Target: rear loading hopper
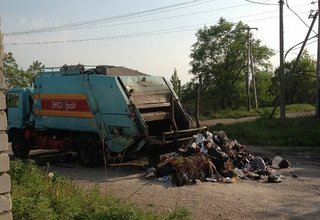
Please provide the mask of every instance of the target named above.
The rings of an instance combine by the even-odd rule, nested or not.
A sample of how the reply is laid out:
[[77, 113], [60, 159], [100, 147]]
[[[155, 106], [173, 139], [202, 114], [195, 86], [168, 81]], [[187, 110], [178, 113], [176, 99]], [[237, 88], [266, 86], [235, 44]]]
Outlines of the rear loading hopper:
[[139, 130], [148, 140], [148, 144], [152, 151], [159, 150], [164, 152], [167, 151], [173, 151], [183, 143], [193, 138], [193, 136], [201, 131], [206, 129], [206, 127], [198, 128], [191, 128], [191, 118], [184, 111], [176, 95], [167, 81], [163, 77], [151, 76], [121, 76], [119, 79], [121, 83], [125, 88], [126, 92], [134, 107], [139, 120]]

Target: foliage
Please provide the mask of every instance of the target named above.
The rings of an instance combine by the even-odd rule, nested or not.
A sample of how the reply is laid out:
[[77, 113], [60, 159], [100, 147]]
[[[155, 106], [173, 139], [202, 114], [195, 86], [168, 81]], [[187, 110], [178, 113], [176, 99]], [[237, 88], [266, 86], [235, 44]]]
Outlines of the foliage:
[[194, 79], [191, 80], [191, 81], [185, 84], [181, 87], [181, 99], [182, 103], [193, 104], [194, 104], [196, 95], [197, 85], [194, 81]]
[[320, 138], [319, 134], [320, 130], [320, 124], [315, 118], [311, 117], [306, 117], [304, 118], [288, 118], [284, 120], [277, 118], [272, 119], [262, 118], [256, 120], [252, 122], [246, 122], [230, 125], [224, 125], [220, 124], [212, 127], [211, 130], [224, 130], [228, 135], [231, 139], [236, 139], [242, 143], [247, 144], [267, 146], [287, 146], [310, 147], [320, 147]]
[[[309, 55], [307, 51], [304, 51], [299, 61], [296, 64], [296, 59], [285, 63], [285, 98], [286, 104], [303, 103], [315, 104], [315, 100], [316, 70], [316, 60]], [[277, 94], [279, 91], [279, 68], [275, 72], [275, 76], [273, 80], [272, 91]]]
[[312, 104], [315, 103], [315, 95], [316, 73], [316, 62], [305, 50], [300, 60], [294, 68], [295, 59], [289, 63], [286, 63], [285, 67], [287, 70], [285, 75], [286, 87], [286, 101], [288, 104], [299, 103], [308, 103]]
[[30, 77], [28, 73], [19, 67], [16, 61], [11, 52], [7, 53], [5, 53], [4, 58], [3, 67], [3, 71], [5, 78], [6, 83], [8, 88], [19, 86], [20, 87], [27, 87], [28, 85], [29, 80], [28, 80]]
[[174, 211], [174, 212], [169, 215], [168, 220], [185, 220], [190, 219], [190, 214], [191, 214], [188, 210], [181, 208], [182, 209], [178, 209]]
[[[217, 25], [201, 29], [196, 33], [197, 41], [192, 47], [190, 56], [192, 60], [190, 63], [192, 67], [191, 72], [197, 79], [200, 73], [203, 77], [202, 98], [206, 104], [210, 103], [211, 108], [220, 109], [243, 107], [245, 103], [244, 90], [244, 81], [246, 66], [246, 43], [247, 39], [246, 28], [248, 26], [239, 21], [237, 24], [229, 22], [222, 18], [221, 18]], [[272, 50], [264, 46], [262, 46], [260, 41], [256, 40], [251, 37], [253, 58], [255, 56], [255, 64], [257, 69], [267, 69], [270, 65], [268, 60], [273, 54]]]
[[170, 79], [170, 81], [176, 94], [178, 94], [179, 96], [180, 84], [180, 80], [179, 80], [176, 68], [174, 68], [174, 72]]
[[27, 70], [28, 73], [30, 77], [29, 78], [29, 85], [31, 86], [34, 81], [36, 75], [44, 69], [45, 67], [41, 62], [37, 61], [33, 61], [32, 66], [31, 64]]
[[[74, 219], [78, 220], [93, 219], [112, 219], [116, 220], [121, 219], [125, 220], [130, 219], [159, 219], [161, 218], [148, 213], [143, 213], [132, 205], [124, 203], [114, 198], [101, 195], [97, 188], [86, 190], [78, 187], [64, 177], [57, 174], [49, 175], [39, 170], [33, 162], [29, 161], [25, 163], [18, 161], [11, 161], [10, 173], [12, 184], [12, 194], [13, 206], [12, 210], [14, 219], [28, 220], [57, 219]], [[182, 213], [178, 210], [167, 217], [162, 218], [163, 219], [181, 219]]]
[[[271, 85], [272, 87], [272, 82], [273, 76], [267, 71], [258, 71], [256, 75], [257, 95], [258, 99], [259, 107], [263, 107], [272, 106], [274, 103], [275, 95], [270, 89]], [[250, 102], [253, 103], [253, 101]]]
[[43, 66], [40, 61], [34, 61], [32, 65], [30, 65], [28, 69], [26, 71], [19, 67], [19, 66], [16, 61], [11, 52], [7, 53], [5, 53], [4, 57], [3, 68], [3, 72], [5, 77], [6, 83], [8, 88], [17, 87], [26, 87], [31, 86], [35, 76], [38, 72], [44, 68], [44, 64]]

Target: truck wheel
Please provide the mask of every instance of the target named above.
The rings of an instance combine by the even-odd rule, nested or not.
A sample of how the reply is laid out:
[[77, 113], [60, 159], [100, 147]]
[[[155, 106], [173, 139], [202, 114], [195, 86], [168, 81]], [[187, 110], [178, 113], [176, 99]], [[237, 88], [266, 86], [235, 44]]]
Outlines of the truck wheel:
[[78, 151], [77, 152], [80, 163], [83, 166], [89, 167], [93, 167], [101, 165], [101, 159], [98, 148], [94, 142], [94, 141], [91, 140], [91, 138], [81, 138], [76, 143]]
[[22, 135], [17, 135], [13, 138], [12, 143], [12, 150], [16, 158], [28, 158], [30, 150], [28, 146], [27, 141]]

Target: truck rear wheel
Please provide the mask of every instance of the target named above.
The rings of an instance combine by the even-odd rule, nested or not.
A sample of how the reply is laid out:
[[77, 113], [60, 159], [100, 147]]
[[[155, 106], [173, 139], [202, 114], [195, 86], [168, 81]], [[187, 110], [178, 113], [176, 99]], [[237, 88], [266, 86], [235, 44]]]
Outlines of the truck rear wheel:
[[16, 158], [27, 158], [29, 155], [30, 149], [29, 149], [27, 140], [21, 135], [16, 135], [12, 140], [12, 149], [13, 153]]
[[98, 147], [92, 139], [88, 137], [83, 137], [85, 138], [81, 138], [76, 142], [77, 150], [78, 157], [81, 165], [88, 167], [92, 167], [101, 165], [101, 156], [100, 156]]

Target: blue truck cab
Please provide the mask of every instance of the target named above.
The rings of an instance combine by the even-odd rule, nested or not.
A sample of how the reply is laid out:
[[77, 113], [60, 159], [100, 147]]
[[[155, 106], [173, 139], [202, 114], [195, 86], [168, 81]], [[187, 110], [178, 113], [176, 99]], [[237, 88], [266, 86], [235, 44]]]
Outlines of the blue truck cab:
[[7, 109], [8, 123], [8, 129], [15, 128], [19, 128], [21, 129], [25, 127], [25, 123], [28, 123], [29, 117], [30, 119], [32, 104], [32, 89], [30, 88], [13, 88], [8, 91], [6, 95], [6, 100], [8, 111]]
[[12, 145], [13, 152], [16, 157], [28, 157], [30, 149], [56, 149], [60, 151], [76, 151], [82, 166], [94, 166], [99, 165], [103, 158], [107, 159], [112, 155], [145, 154], [151, 157], [162, 153], [171, 152], [192, 138], [194, 134], [207, 128], [191, 128], [190, 118], [184, 111], [176, 95], [169, 84], [163, 77], [147, 75], [127, 68], [102, 65], [94, 68], [86, 68], [81, 65], [74, 66], [64, 66], [58, 69], [50, 69], [38, 74], [35, 79], [33, 88], [12, 88], [6, 93], [8, 120], [8, 135]]

